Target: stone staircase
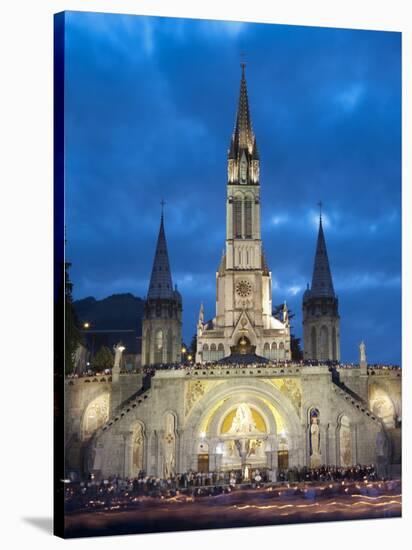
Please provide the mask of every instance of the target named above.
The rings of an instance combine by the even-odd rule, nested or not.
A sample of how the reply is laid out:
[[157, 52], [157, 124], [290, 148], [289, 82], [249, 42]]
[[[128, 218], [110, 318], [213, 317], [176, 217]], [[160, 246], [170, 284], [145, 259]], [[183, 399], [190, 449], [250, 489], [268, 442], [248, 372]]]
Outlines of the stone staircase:
[[137, 392], [131, 396], [128, 400], [124, 402], [116, 413], [96, 432], [95, 436], [97, 438], [113, 426], [117, 422], [125, 416], [145, 402], [151, 397], [151, 389], [150, 388], [146, 389], [142, 389]]
[[362, 399], [354, 392], [350, 390], [345, 386], [344, 388], [334, 382], [333, 386], [333, 390], [336, 394], [340, 396], [354, 408], [366, 416], [371, 418], [374, 421], [378, 423], [383, 426], [382, 421], [370, 410]]

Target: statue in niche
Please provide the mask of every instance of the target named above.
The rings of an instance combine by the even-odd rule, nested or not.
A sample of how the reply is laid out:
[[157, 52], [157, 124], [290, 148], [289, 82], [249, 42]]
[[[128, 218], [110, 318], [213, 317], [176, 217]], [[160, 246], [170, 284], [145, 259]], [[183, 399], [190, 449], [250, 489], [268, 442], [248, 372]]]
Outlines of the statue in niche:
[[386, 458], [388, 454], [388, 443], [387, 439], [382, 431], [379, 431], [376, 437], [376, 454], [378, 458]]
[[133, 471], [136, 475], [143, 470], [143, 460], [144, 440], [142, 427], [139, 423], [134, 431], [133, 438]]
[[352, 461], [351, 450], [351, 433], [349, 427], [341, 427], [341, 466], [350, 466]]
[[320, 438], [319, 421], [318, 410], [312, 410], [310, 416], [310, 435], [311, 467], [316, 467], [320, 465]]

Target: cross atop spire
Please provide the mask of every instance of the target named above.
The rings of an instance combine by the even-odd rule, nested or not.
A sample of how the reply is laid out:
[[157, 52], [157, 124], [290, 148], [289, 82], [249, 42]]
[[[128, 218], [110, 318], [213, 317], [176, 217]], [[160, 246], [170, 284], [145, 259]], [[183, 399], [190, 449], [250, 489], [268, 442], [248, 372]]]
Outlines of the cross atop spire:
[[164, 202], [165, 201], [161, 200], [162, 210], [158, 238], [151, 276], [147, 299], [157, 299], [161, 298], [168, 299], [173, 297], [173, 287], [170, 267], [166, 240], [164, 228], [163, 210]]
[[[319, 297], [335, 297], [333, 283], [329, 263], [325, 239], [322, 222], [321, 210], [320, 210], [319, 229], [315, 257], [311, 290], [311, 295]], [[320, 208], [321, 208], [321, 203], [319, 203]]]
[[322, 208], [323, 204], [322, 201], [320, 201], [318, 202], [319, 212], [319, 218], [321, 222], [322, 219]]
[[244, 76], [245, 72], [246, 63], [245, 59], [246, 59], [245, 53], [242, 51], [240, 55], [240, 59], [241, 59], [240, 65], [242, 69], [242, 76]]

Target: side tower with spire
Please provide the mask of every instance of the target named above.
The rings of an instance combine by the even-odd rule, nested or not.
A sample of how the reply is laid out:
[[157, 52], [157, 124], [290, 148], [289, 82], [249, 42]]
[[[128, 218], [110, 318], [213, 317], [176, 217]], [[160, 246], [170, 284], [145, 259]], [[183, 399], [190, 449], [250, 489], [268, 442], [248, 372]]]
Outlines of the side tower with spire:
[[164, 227], [164, 218], [162, 210], [159, 232], [149, 287], [144, 309], [144, 315], [142, 325], [142, 366], [179, 362], [181, 360], [182, 302], [180, 293], [173, 286]]
[[340, 319], [338, 309], [338, 299], [335, 293], [331, 274], [322, 222], [322, 217], [320, 213], [319, 224], [319, 229], [314, 264], [311, 288], [308, 287], [303, 296], [303, 328], [304, 350], [304, 359], [308, 360], [329, 361], [340, 361]]

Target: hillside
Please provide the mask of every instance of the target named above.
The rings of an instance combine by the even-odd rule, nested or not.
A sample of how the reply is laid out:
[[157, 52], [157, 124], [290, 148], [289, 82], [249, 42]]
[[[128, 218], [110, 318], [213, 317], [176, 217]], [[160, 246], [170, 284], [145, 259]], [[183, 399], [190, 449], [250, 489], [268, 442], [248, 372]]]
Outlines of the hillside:
[[136, 353], [140, 352], [140, 342], [142, 321], [144, 302], [141, 298], [136, 297], [129, 293], [124, 294], [116, 294], [97, 301], [94, 297], [88, 297], [80, 300], [76, 300], [73, 304], [81, 326], [86, 322], [90, 323], [90, 328], [84, 332], [88, 346], [95, 353], [102, 344], [111, 347], [121, 340], [125, 345], [128, 353]]

